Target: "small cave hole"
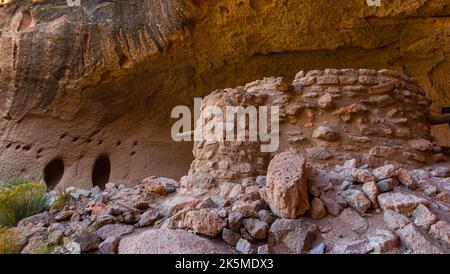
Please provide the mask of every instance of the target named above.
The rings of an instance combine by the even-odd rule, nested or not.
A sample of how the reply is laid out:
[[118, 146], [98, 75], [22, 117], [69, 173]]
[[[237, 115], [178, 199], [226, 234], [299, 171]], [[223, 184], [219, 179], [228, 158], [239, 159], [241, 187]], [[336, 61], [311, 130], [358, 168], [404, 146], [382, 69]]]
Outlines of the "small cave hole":
[[123, 68], [128, 69], [132, 67], [132, 63], [131, 59], [126, 56], [127, 55], [122, 55], [119, 61], [120, 66]]
[[103, 142], [101, 139], [98, 143], [98, 145], [101, 145]]
[[48, 189], [54, 189], [54, 188], [60, 181], [63, 176], [64, 172], [64, 163], [62, 159], [57, 158], [53, 160], [46, 165], [44, 169], [44, 180], [47, 185]]
[[60, 139], [64, 139], [65, 138], [67, 134], [65, 133], [61, 135], [60, 138]]
[[15, 148], [16, 150], [20, 149], [21, 146], [19, 145], [18, 144]]
[[74, 142], [78, 141], [79, 137], [74, 137], [72, 140], [72, 142]]
[[6, 147], [6, 148], [10, 148], [12, 144], [10, 142]]
[[43, 149], [41, 148], [37, 151], [37, 155], [38, 154], [42, 153]]
[[120, 146], [121, 145], [121, 141], [118, 141], [116, 144], [116, 146]]
[[106, 187], [105, 186], [109, 181], [110, 173], [111, 169], [111, 165], [109, 157], [104, 154], [99, 156], [95, 162], [92, 173], [92, 180], [93, 186], [97, 186], [101, 188], [102, 190]]
[[130, 155], [133, 156], [134, 156], [136, 152], [134, 151], [132, 151]]
[[28, 151], [31, 149], [31, 145], [27, 145], [23, 147], [23, 150]]

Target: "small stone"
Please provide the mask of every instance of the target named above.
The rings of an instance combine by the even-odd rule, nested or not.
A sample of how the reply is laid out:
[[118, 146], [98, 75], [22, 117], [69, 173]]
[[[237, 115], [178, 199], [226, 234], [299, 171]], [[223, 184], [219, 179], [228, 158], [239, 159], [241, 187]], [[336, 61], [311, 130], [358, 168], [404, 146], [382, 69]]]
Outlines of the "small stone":
[[78, 243], [80, 246], [81, 252], [88, 252], [96, 250], [101, 242], [101, 238], [95, 233], [85, 232], [81, 232], [75, 237], [74, 241]]
[[424, 139], [411, 139], [413, 140], [409, 140], [408, 143], [411, 147], [419, 151], [431, 151], [433, 147], [433, 143], [428, 140]]
[[396, 170], [394, 165], [386, 165], [382, 166], [373, 170], [372, 173], [378, 180], [381, 180], [390, 178], [396, 176]]
[[260, 200], [255, 201], [247, 199], [240, 199], [236, 201], [235, 202], [232, 207], [232, 211], [241, 213], [244, 217], [255, 217], [257, 216], [257, 212], [263, 208], [263, 202], [264, 201]]
[[207, 236], [214, 237], [218, 235], [222, 230], [226, 224], [217, 214], [207, 209], [196, 210], [187, 212], [185, 219], [185, 223], [188, 228], [192, 229], [195, 233]]
[[324, 254], [325, 250], [325, 245], [324, 243], [320, 243], [320, 244], [313, 248], [307, 253], [309, 254]]
[[141, 215], [137, 225], [139, 227], [152, 226], [155, 222], [156, 221], [162, 217], [160, 213], [155, 211], [156, 210], [148, 210]]
[[379, 192], [377, 186], [375, 182], [369, 182], [364, 184], [363, 183], [362, 189], [364, 193], [369, 199], [371, 201], [372, 205], [374, 208], [378, 208], [378, 203], [377, 198], [379, 194]]
[[108, 215], [100, 215], [95, 218], [96, 222], [99, 227], [109, 224], [111, 224], [115, 223], [116, 219], [114, 216]]
[[357, 159], [353, 159], [345, 161], [343, 166], [341, 167], [346, 168], [355, 168], [357, 167], [357, 163], [358, 163]]
[[314, 198], [311, 202], [310, 214], [312, 219], [318, 220], [324, 218], [327, 214], [327, 212], [322, 202], [319, 198]]
[[395, 235], [391, 232], [387, 230], [378, 230], [374, 233], [367, 237], [369, 242], [368, 244], [369, 248], [373, 249], [376, 253], [382, 253], [387, 252], [397, 247], [398, 247], [399, 243], [397, 236]]
[[327, 211], [332, 215], [336, 217], [339, 215], [342, 210], [342, 206], [332, 197], [326, 194], [322, 199], [322, 200]]
[[31, 237], [28, 241], [23, 243], [26, 244], [23, 248], [20, 253], [23, 254], [41, 254], [43, 249], [49, 248], [48, 247], [48, 246], [45, 242], [45, 238], [43, 236], [39, 236], [35, 237]]
[[129, 224], [133, 224], [137, 223], [140, 219], [141, 216], [139, 212], [135, 211], [127, 211], [129, 212], [125, 212], [122, 216], [123, 216], [123, 222]]
[[430, 227], [430, 234], [432, 235], [441, 242], [449, 248], [450, 248], [450, 223], [444, 222], [445, 221], [440, 221]]
[[259, 240], [265, 239], [267, 236], [267, 232], [269, 228], [268, 224], [255, 218], [247, 218], [249, 219], [244, 219], [242, 223], [245, 228], [252, 237], [253, 238]]
[[378, 107], [383, 108], [391, 105], [395, 103], [397, 101], [390, 96], [385, 94], [383, 95], [374, 95], [369, 97], [369, 102], [372, 103], [376, 104]]
[[65, 241], [64, 244], [65, 249], [67, 250], [69, 254], [81, 254], [81, 249], [80, 244], [77, 243], [73, 241]]
[[394, 177], [395, 178], [390, 178], [382, 180], [376, 183], [378, 190], [381, 193], [392, 191], [398, 184], [398, 180]]
[[433, 177], [446, 178], [450, 177], [450, 168], [446, 167], [437, 167], [431, 171], [431, 174]]
[[378, 145], [376, 146], [375, 146], [369, 150], [369, 154], [376, 157], [388, 157], [396, 151], [391, 147], [387, 146], [382, 146]]
[[134, 231], [134, 227], [132, 225], [116, 224], [110, 224], [102, 227], [98, 229], [96, 233], [99, 235], [102, 240], [107, 240], [105, 239], [111, 236], [120, 237], [131, 233]]
[[368, 228], [368, 225], [365, 219], [362, 217], [355, 211], [349, 208], [343, 210], [339, 217], [342, 221], [349, 225], [352, 230], [356, 232], [361, 234], [366, 232]]
[[334, 104], [333, 103], [333, 98], [330, 93], [326, 93], [325, 95], [321, 96], [318, 100], [318, 104], [320, 108], [325, 109], [329, 109], [333, 108]]
[[336, 242], [331, 253], [334, 254], [366, 254], [370, 252], [370, 249], [368, 245], [365, 241], [361, 240], [343, 240]]
[[122, 214], [123, 212], [123, 210], [118, 207], [111, 206], [107, 208], [106, 208], [103, 213], [107, 215], [117, 216]]
[[343, 196], [349, 204], [351, 206], [361, 213], [365, 213], [370, 207], [371, 206], [371, 202], [364, 194], [364, 193], [358, 190], [350, 189], [347, 190], [343, 192]]
[[302, 219], [277, 219], [270, 227], [268, 235], [268, 244], [270, 254], [297, 254], [304, 253], [311, 248], [317, 232], [317, 226], [306, 222]]
[[266, 184], [266, 176], [257, 176], [256, 179], [256, 184], [260, 186], [265, 186]]
[[333, 129], [329, 127], [323, 126], [319, 126], [314, 130], [312, 134], [312, 138], [317, 139], [319, 139], [327, 141], [335, 141], [339, 139], [340, 138], [338, 133]]
[[268, 246], [269, 245], [265, 244], [260, 246], [257, 248], [257, 254], [270, 254], [269, 251]]
[[229, 214], [228, 219], [228, 226], [231, 230], [238, 233], [241, 226], [243, 218], [243, 214], [237, 212], [233, 212]]
[[314, 147], [312, 148], [307, 148], [306, 151], [308, 158], [314, 160], [325, 160], [330, 159], [334, 157], [333, 153], [329, 150], [323, 147]]
[[59, 222], [65, 221], [70, 219], [75, 212], [74, 210], [63, 210], [55, 216], [54, 217], [55, 220]]
[[149, 208], [150, 207], [149, 202], [148, 200], [146, 200], [140, 199], [136, 201], [133, 205], [133, 207], [139, 210], [145, 210]]
[[419, 204], [429, 204], [425, 199], [418, 197], [414, 195], [398, 193], [394, 193], [390, 192], [391, 193], [383, 193], [378, 196], [378, 200], [380, 207], [384, 210], [389, 209], [394, 210], [400, 213], [409, 213], [413, 211]]
[[62, 242], [64, 235], [64, 230], [56, 230], [52, 232], [48, 235], [47, 241], [49, 245], [57, 246], [58, 245]]
[[178, 184], [176, 181], [171, 179], [162, 177], [158, 178], [154, 176], [143, 179], [141, 183], [145, 191], [153, 192], [162, 195], [166, 195], [170, 193], [175, 192]]
[[376, 177], [372, 175], [369, 171], [361, 169], [355, 168], [348, 168], [343, 170], [340, 174], [341, 174], [344, 180], [347, 180], [353, 182], [361, 183], [372, 182], [376, 181]]
[[429, 230], [432, 224], [436, 223], [438, 220], [436, 216], [425, 206], [421, 204], [416, 207], [416, 208], [413, 212], [414, 220], [414, 224], [417, 226], [426, 230]]
[[227, 199], [234, 199], [243, 194], [244, 192], [242, 185], [233, 183], [222, 183], [219, 187], [219, 196], [223, 197]]
[[224, 241], [230, 245], [233, 246], [235, 246], [241, 237], [241, 235], [227, 228], [225, 228], [222, 230], [222, 234], [221, 236], [223, 241]]
[[400, 182], [407, 187], [412, 190], [416, 189], [417, 187], [416, 182], [415, 182], [411, 173], [411, 172], [405, 169], [399, 169], [397, 172], [397, 176]]
[[263, 210], [258, 211], [258, 216], [260, 220], [265, 222], [269, 224], [269, 225], [273, 223], [274, 221], [274, 217], [270, 211], [266, 210], [263, 209]]
[[384, 210], [383, 215], [383, 219], [386, 224], [390, 229], [395, 230], [402, 228], [411, 222], [410, 221], [406, 216], [405, 216], [392, 210], [386, 209], [388, 210]]
[[400, 239], [403, 244], [417, 254], [444, 254], [443, 250], [439, 247], [434, 245], [426, 235], [422, 234], [417, 227], [412, 224], [410, 224], [400, 229], [396, 232]]
[[250, 242], [245, 239], [241, 238], [237, 243], [236, 246], [236, 250], [241, 254], [254, 254], [256, 253], [256, 249], [255, 248]]
[[122, 238], [113, 236], [107, 238], [101, 243], [100, 244], [98, 248], [101, 254], [113, 254], [117, 253], [117, 250], [121, 239]]

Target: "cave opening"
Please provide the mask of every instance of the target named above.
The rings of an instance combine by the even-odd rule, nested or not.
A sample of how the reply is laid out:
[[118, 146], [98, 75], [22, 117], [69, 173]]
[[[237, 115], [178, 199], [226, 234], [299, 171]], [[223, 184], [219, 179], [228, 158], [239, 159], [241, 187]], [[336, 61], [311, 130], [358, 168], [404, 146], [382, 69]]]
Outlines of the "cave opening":
[[58, 158], [53, 160], [46, 165], [44, 169], [44, 180], [46, 184], [49, 189], [54, 189], [56, 186], [60, 181], [63, 176], [64, 172], [64, 163], [62, 159]]
[[108, 182], [110, 177], [111, 165], [110, 160], [108, 156], [104, 154], [103, 154], [99, 156], [95, 162], [92, 173], [92, 180], [93, 186], [97, 186], [104, 191], [105, 187], [105, 186]]

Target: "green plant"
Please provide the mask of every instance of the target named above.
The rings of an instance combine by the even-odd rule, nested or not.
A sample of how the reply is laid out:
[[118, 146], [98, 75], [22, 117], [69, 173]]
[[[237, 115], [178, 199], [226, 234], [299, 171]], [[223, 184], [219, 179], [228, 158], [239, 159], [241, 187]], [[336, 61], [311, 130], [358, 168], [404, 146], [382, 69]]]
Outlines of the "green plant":
[[13, 188], [19, 185], [26, 184], [32, 182], [28, 179], [26, 179], [23, 175], [19, 175], [14, 177], [13, 177], [7, 180], [3, 186], [4, 187], [9, 188]]
[[46, 185], [44, 184], [29, 181], [27, 182], [22, 182], [16, 185], [11, 185], [7, 182], [5, 187], [0, 188], [0, 226], [7, 227], [15, 226], [19, 220], [41, 212], [48, 207], [49, 201], [49, 197], [46, 192]]
[[0, 254], [19, 254], [20, 252], [21, 247], [20, 245], [21, 241], [21, 237], [19, 233], [13, 228], [0, 228]]
[[63, 191], [58, 191], [52, 204], [51, 203], [51, 208], [54, 209], [60, 210], [64, 208], [64, 206], [74, 201], [74, 199], [72, 195], [70, 195], [70, 193], [65, 190]]

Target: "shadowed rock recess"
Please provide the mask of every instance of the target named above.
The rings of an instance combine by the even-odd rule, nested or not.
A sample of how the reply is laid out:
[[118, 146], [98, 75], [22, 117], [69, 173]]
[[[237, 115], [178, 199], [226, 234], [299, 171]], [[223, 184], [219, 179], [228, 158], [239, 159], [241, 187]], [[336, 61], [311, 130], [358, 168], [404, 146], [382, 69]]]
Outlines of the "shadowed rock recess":
[[[432, 103], [430, 112], [439, 114], [442, 107], [450, 105], [448, 72], [450, 68], [449, 45], [450, 4], [448, 0], [417, 1], [413, 0], [382, 1], [382, 7], [369, 7], [365, 0], [331, 1], [273, 1], [253, 0], [230, 1], [173, 0], [82, 1], [82, 7], [68, 7], [65, 0], [26, 1], [18, 0], [0, 8], [0, 128], [0, 177], [5, 178], [20, 172], [33, 176], [51, 178], [49, 184], [61, 186], [74, 185], [85, 188], [104, 183], [105, 179], [118, 183], [135, 184], [150, 174], [179, 177], [186, 173], [192, 160], [192, 143], [174, 143], [170, 137], [170, 111], [173, 105], [191, 105], [193, 96], [205, 95], [215, 89], [236, 86], [269, 76], [284, 76], [291, 80], [298, 71], [331, 68], [354, 68], [391, 69], [408, 74], [416, 79]], [[440, 145], [448, 145], [448, 126], [434, 126], [432, 132]]]

